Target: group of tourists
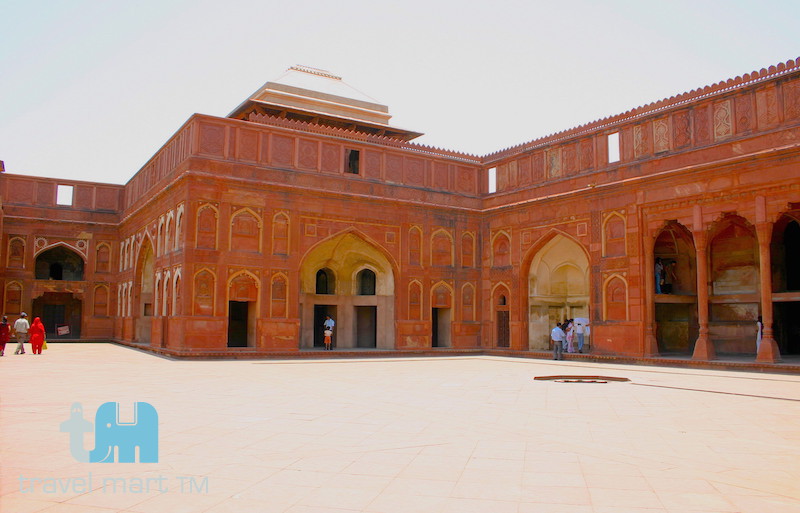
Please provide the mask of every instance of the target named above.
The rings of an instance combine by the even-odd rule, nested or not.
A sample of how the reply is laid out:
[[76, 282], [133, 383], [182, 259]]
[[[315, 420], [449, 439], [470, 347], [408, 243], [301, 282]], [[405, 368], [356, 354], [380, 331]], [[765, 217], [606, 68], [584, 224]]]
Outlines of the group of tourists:
[[22, 312], [19, 318], [14, 322], [13, 326], [9, 324], [7, 316], [3, 316], [0, 325], [0, 356], [4, 356], [5, 346], [10, 342], [12, 338], [16, 338], [17, 344], [14, 354], [26, 354], [24, 343], [30, 342], [31, 346], [31, 352], [34, 354], [42, 354], [42, 349], [46, 349], [45, 330], [40, 318], [36, 317], [31, 325], [27, 319], [27, 314]]
[[585, 341], [585, 337], [589, 334], [590, 330], [588, 323], [583, 319], [568, 319], [561, 323], [557, 323], [555, 328], [551, 332], [551, 340], [553, 347], [553, 358], [557, 360], [563, 359], [563, 352], [573, 353], [576, 352], [575, 347], [577, 341], [577, 352], [582, 353]]

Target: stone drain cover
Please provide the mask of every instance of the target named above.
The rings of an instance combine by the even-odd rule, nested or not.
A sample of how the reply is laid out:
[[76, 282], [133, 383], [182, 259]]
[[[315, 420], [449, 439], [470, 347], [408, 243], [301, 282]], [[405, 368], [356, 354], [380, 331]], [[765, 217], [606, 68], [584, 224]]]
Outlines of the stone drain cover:
[[552, 376], [540, 376], [534, 377], [534, 380], [549, 381], [553, 381], [561, 383], [607, 383], [611, 381], [616, 382], [627, 382], [631, 381], [627, 378], [620, 377], [602, 376], [564, 375], [556, 375]]

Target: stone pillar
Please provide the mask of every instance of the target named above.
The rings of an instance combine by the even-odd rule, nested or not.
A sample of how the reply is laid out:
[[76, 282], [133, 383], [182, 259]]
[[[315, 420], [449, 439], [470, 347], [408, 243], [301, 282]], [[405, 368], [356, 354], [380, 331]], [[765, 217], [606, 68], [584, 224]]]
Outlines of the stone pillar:
[[694, 348], [693, 357], [694, 360], [713, 360], [716, 356], [714, 347], [708, 336], [709, 306], [708, 265], [708, 236], [706, 231], [697, 230], [693, 233], [695, 244], [696, 253], [697, 285], [697, 303], [699, 327], [699, 334]]
[[760, 222], [755, 225], [758, 238], [759, 254], [760, 288], [761, 312], [763, 327], [763, 332], [761, 342], [757, 352], [756, 362], [774, 363], [781, 360], [779, 350], [773, 335], [773, 314], [771, 268], [771, 262], [770, 243], [772, 231], [772, 222]]
[[645, 324], [643, 350], [643, 356], [654, 357], [659, 357], [657, 341], [655, 334], [655, 290], [654, 247], [655, 240], [645, 233], [644, 238], [644, 253], [645, 269], [642, 278], [645, 283], [644, 312]]

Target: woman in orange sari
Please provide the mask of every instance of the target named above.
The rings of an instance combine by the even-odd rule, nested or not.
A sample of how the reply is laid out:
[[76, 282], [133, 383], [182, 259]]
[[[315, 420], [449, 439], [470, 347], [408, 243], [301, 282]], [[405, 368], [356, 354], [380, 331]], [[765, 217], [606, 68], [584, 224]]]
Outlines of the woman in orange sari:
[[42, 347], [45, 340], [45, 329], [39, 317], [36, 317], [29, 330], [30, 341], [32, 348], [34, 354], [42, 354]]

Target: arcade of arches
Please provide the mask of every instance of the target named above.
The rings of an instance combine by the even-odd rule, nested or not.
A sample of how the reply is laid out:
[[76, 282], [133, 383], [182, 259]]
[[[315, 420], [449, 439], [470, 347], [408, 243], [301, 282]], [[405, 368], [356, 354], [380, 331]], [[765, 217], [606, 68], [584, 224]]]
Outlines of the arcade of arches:
[[[176, 357], [280, 354], [321, 348], [324, 318], [335, 319], [334, 347], [351, 350], [451, 350], [548, 351], [554, 323], [570, 318], [588, 318], [591, 328], [583, 350], [596, 355], [673, 356], [708, 360], [727, 354], [762, 363], [800, 352], [800, 64], [790, 61], [481, 157], [412, 143], [421, 134], [389, 126], [388, 107], [342, 96], [334, 109], [325, 93], [292, 89], [300, 98], [290, 114], [279, 106], [286, 89], [270, 82], [226, 117], [194, 114], [125, 185], [70, 181], [0, 172], [0, 288], [3, 311], [12, 321], [24, 311], [43, 318], [50, 336], [136, 343]], [[290, 74], [309, 84], [339, 79], [293, 68]], [[74, 188], [72, 204], [56, 203], [62, 185]]]

